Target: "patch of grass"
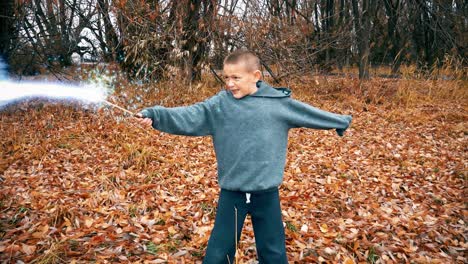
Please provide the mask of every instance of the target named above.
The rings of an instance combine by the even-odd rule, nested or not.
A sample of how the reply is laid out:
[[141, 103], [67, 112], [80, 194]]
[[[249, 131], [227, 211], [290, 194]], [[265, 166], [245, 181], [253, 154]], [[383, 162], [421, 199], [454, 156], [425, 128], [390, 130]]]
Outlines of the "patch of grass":
[[80, 135], [79, 135], [72, 133], [68, 135], [68, 139], [76, 139], [80, 138]]
[[124, 144], [122, 151], [123, 153], [121, 163], [124, 169], [127, 169], [133, 166], [134, 167], [142, 171], [145, 170], [156, 152], [152, 147], [145, 146], [141, 146], [137, 144]]
[[79, 247], [79, 242], [73, 239], [69, 240], [68, 239], [69, 248], [73, 251], [77, 251]]
[[166, 224], [165, 220], [161, 219], [158, 219], [155, 224], [156, 225], [165, 225]]
[[178, 247], [178, 244], [180, 244], [180, 241], [179, 243], [175, 242], [177, 243], [171, 243], [167, 245], [167, 250], [172, 253], [176, 251], [177, 251]]
[[433, 196], [433, 199], [436, 204], [440, 205], [444, 205], [444, 201], [439, 197]]
[[214, 218], [215, 216], [215, 210], [213, 206], [213, 205], [203, 202], [200, 205], [200, 206], [204, 213], [206, 213], [211, 217], [209, 218]]
[[28, 212], [29, 210], [28, 208], [21, 206], [18, 209], [16, 214], [9, 220], [9, 224], [15, 225], [16, 224], [21, 221]]
[[25, 207], [22, 206], [18, 209], [18, 213], [24, 213], [28, 212], [29, 209]]
[[379, 257], [376, 252], [374, 247], [370, 247], [369, 250], [367, 258], [368, 263], [375, 264], [379, 258]]
[[138, 212], [138, 210], [137, 206], [133, 205], [131, 205], [128, 210], [129, 216], [133, 218], [134, 216], [135, 218]]
[[286, 228], [293, 232], [297, 232], [298, 230], [296, 226], [292, 223], [289, 221], [287, 221], [286, 224]]
[[203, 202], [200, 204], [201, 209], [205, 211], [209, 210], [210, 208], [210, 207], [207, 203]]
[[157, 172], [152, 172], [154, 173], [151, 173], [147, 176], [145, 178], [145, 183], [150, 183], [152, 182], [154, 178], [159, 179], [163, 178], [162, 177], [161, 174]]
[[158, 249], [157, 245], [156, 245], [151, 241], [146, 244], [146, 252], [147, 252], [152, 255], [156, 255], [158, 253]]
[[57, 144], [57, 147], [63, 149], [70, 149], [71, 147], [71, 145], [67, 143], [61, 143]]
[[64, 263], [68, 262], [64, 260], [63, 257], [65, 254], [64, 246], [61, 242], [57, 242], [52, 244], [49, 249], [48, 249], [41, 255], [33, 261], [30, 263], [45, 264], [52, 264]]
[[202, 257], [204, 256], [204, 252], [200, 250], [198, 251], [193, 251], [189, 253], [194, 257]]

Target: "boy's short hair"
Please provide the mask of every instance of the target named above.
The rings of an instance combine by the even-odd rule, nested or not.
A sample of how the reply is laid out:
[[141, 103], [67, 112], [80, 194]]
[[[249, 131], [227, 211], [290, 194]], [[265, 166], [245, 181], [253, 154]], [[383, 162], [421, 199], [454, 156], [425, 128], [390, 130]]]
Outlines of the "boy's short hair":
[[261, 70], [261, 67], [260, 60], [256, 54], [250, 51], [246, 50], [236, 50], [228, 55], [224, 60], [224, 65], [229, 64], [235, 64], [244, 61], [249, 70], [253, 71], [260, 70]]

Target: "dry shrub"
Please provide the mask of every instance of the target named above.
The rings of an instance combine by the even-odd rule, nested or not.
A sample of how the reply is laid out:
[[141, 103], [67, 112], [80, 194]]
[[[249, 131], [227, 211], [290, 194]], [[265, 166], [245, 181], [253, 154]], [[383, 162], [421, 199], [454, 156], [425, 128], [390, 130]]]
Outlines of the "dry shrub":
[[291, 82], [288, 86], [292, 88], [294, 92], [294, 97], [311, 102], [318, 100], [318, 101], [327, 100], [356, 104], [374, 104], [378, 105], [391, 102], [393, 101], [398, 89], [396, 82], [392, 79], [388, 79], [376, 78], [369, 81], [361, 81], [358, 79], [348, 77], [326, 76], [318, 76], [314, 77], [305, 77]]
[[127, 169], [133, 167], [141, 171], [146, 170], [149, 164], [153, 160], [158, 160], [157, 154], [155, 154], [159, 152], [155, 148], [151, 147], [141, 146], [137, 144], [133, 143], [124, 143], [122, 151], [121, 159], [119, 163], [122, 164], [123, 169]]
[[396, 94], [395, 101], [397, 104], [409, 107], [428, 103], [432, 103], [445, 101], [449, 101], [462, 104], [466, 103], [468, 98], [467, 85], [467, 81], [463, 80], [398, 80], [398, 89]]
[[61, 242], [52, 242], [49, 248], [50, 249], [45, 250], [42, 255], [41, 255], [32, 262], [31, 263], [43, 264], [47, 264], [64, 263], [68, 261], [65, 261], [65, 251], [64, 244]]
[[418, 79], [422, 80], [426, 79], [455, 80], [467, 80], [468, 76], [468, 69], [466, 66], [467, 62], [465, 58], [458, 56], [446, 54], [442, 61], [436, 60], [431, 67], [427, 68], [421, 68], [416, 65], [412, 64], [408, 65], [401, 65], [400, 70], [401, 74], [404, 79]]
[[429, 79], [455, 80], [467, 80], [468, 74], [466, 63], [466, 59], [462, 57], [448, 54], [445, 54], [444, 59], [443, 57], [442, 62], [436, 61], [430, 70]]
[[[417, 79], [416, 76], [409, 78], [373, 78], [367, 81], [363, 81], [358, 79], [344, 76], [337, 77], [324, 76], [312, 77], [305, 77], [294, 81], [288, 85], [293, 88], [296, 95], [299, 93], [301, 98], [313, 101], [315, 96], [323, 100], [340, 100], [359, 102], [363, 105], [384, 105], [387, 107], [413, 107], [431, 103], [441, 103], [446, 102], [455, 103], [463, 105], [468, 101], [468, 82], [465, 78], [451, 79], [438, 78], [432, 79]], [[453, 72], [453, 74], [459, 74], [459, 72]]]
[[[355, 78], [331, 76], [317, 76], [300, 78], [276, 84], [267, 77], [266, 81], [275, 86], [282, 87], [290, 87], [293, 91], [293, 97], [319, 106], [325, 101], [334, 101], [352, 109], [360, 109], [365, 108], [369, 105], [380, 105], [392, 108], [413, 107], [431, 103], [452, 102], [463, 104], [468, 101], [467, 86], [467, 80], [446, 80], [438, 79], [430, 80], [410, 79], [374, 78], [368, 81], [362, 81]], [[175, 106], [186, 105], [203, 100], [213, 95], [222, 89], [223, 85], [216, 81], [214, 77], [208, 75], [203, 78], [204, 81], [197, 84], [188, 85], [183, 83], [176, 83], [168, 81], [163, 81], [156, 84], [147, 84], [135, 85], [128, 83], [117, 88], [115, 93], [120, 95], [114, 99], [118, 102], [134, 110], [140, 109], [152, 105]]]

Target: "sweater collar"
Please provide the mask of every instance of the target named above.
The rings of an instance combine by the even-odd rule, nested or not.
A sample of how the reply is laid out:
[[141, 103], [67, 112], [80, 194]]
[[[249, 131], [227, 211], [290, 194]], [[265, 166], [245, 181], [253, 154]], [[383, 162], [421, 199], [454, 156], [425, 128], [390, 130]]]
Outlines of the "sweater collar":
[[249, 96], [256, 97], [260, 97], [279, 98], [290, 97], [291, 93], [291, 90], [287, 88], [274, 88], [272, 87], [268, 84], [267, 83], [260, 80], [256, 83], [258, 90], [254, 93]]

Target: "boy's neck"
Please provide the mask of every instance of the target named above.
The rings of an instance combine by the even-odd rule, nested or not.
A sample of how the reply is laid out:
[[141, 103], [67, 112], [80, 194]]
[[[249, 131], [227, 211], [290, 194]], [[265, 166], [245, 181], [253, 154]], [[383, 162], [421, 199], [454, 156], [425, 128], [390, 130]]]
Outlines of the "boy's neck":
[[256, 84], [255, 83], [254, 87], [252, 87], [250, 95], [251, 95], [257, 92], [258, 90], [258, 88]]

